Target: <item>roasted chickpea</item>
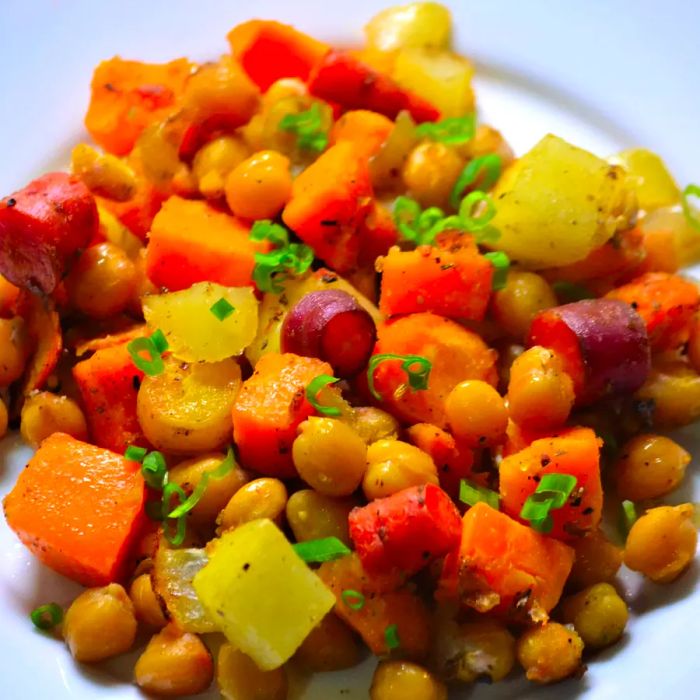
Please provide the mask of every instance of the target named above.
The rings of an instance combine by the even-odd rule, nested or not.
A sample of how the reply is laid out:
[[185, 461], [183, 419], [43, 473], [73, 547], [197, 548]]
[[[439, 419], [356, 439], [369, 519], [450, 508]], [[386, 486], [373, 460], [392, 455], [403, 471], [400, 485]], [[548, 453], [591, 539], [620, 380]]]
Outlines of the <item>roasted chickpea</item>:
[[301, 478], [320, 493], [330, 496], [342, 496], [349, 495], [357, 489], [365, 472], [367, 449], [366, 444], [354, 429], [343, 421], [322, 417], [311, 417], [299, 426], [299, 434], [292, 445], [292, 454], [295, 466]]
[[403, 181], [412, 196], [424, 207], [431, 206], [446, 207], [451, 191], [464, 166], [464, 161], [453, 148], [438, 142], [426, 141], [418, 144], [410, 152], [402, 170]]
[[357, 504], [351, 499], [346, 498], [342, 499], [334, 498], [321, 494], [311, 489], [306, 489], [295, 492], [289, 499], [286, 508], [286, 518], [297, 541], [305, 541], [331, 537], [336, 537], [349, 545], [348, 518], [350, 512]]
[[287, 700], [288, 684], [285, 668], [281, 667], [271, 671], [261, 671], [252, 659], [228, 643], [224, 643], [219, 650], [216, 676], [218, 686], [222, 696], [226, 700]]
[[246, 522], [262, 518], [267, 518], [279, 522], [285, 510], [287, 499], [287, 491], [285, 486], [280, 480], [272, 478], [260, 478], [247, 483], [236, 491], [218, 517], [217, 522], [220, 532], [236, 527]]
[[638, 435], [625, 444], [620, 457], [615, 466], [615, 476], [618, 495], [622, 498], [636, 501], [655, 498], [665, 495], [677, 487], [684, 478], [686, 468], [691, 459], [690, 454], [677, 443], [667, 437], [655, 435]]
[[510, 146], [500, 132], [491, 126], [484, 124], [478, 125], [473, 139], [467, 142], [464, 146], [459, 149], [471, 158], [494, 153], [500, 156], [502, 160], [502, 168], [504, 169], [514, 160], [514, 154]]
[[4, 401], [0, 400], [0, 439], [6, 435], [8, 427], [8, 412], [7, 407]]
[[526, 676], [529, 680], [541, 683], [551, 683], [561, 680], [578, 672], [581, 667], [581, 660], [584, 644], [581, 638], [576, 631], [555, 622], [548, 623], [528, 630], [517, 640], [516, 652], [518, 660], [525, 670]]
[[505, 288], [495, 292], [493, 296], [492, 306], [494, 318], [508, 334], [512, 338], [522, 342], [526, 337], [532, 320], [537, 313], [543, 310], [551, 308], [557, 305], [557, 299], [550, 285], [541, 275], [531, 272], [512, 270], [508, 274]]
[[[189, 518], [193, 525], [206, 527], [214, 524], [218, 514], [223, 510], [236, 492], [250, 480], [248, 473], [235, 465], [224, 477], [208, 480], [207, 487], [199, 500], [189, 513]], [[189, 495], [196, 487], [204, 473], [216, 470], [227, 456], [222, 453], [211, 453], [197, 457], [191, 458], [179, 463], [169, 470], [168, 480], [178, 485]]]
[[231, 136], [222, 136], [211, 141], [200, 148], [194, 158], [192, 165], [192, 173], [198, 184], [198, 189], [204, 197], [212, 199], [223, 196], [226, 177], [230, 172], [247, 158], [250, 154], [248, 146], [239, 138]]
[[653, 422], [656, 427], [672, 427], [686, 425], [700, 417], [700, 375], [688, 365], [681, 362], [670, 362], [653, 368], [646, 381], [635, 396], [641, 400], [653, 401]]
[[30, 351], [29, 340], [24, 320], [20, 317], [16, 317], [9, 319], [0, 319], [0, 386], [7, 386], [18, 379], [23, 374]]
[[381, 409], [373, 407], [359, 407], [354, 409], [350, 422], [359, 435], [368, 445], [381, 439], [397, 439], [399, 428], [399, 422], [389, 413]]
[[31, 446], [36, 447], [47, 437], [56, 432], [60, 432], [68, 434], [79, 440], [86, 440], [88, 435], [86, 421], [82, 411], [76, 402], [69, 398], [48, 392], [39, 392], [29, 397], [23, 405], [21, 413], [20, 432], [25, 442]]
[[73, 657], [80, 662], [98, 662], [126, 652], [133, 646], [137, 629], [137, 623], [132, 603], [123, 587], [113, 583], [101, 588], [88, 589], [79, 595], [73, 602], [66, 613], [63, 624], [63, 635]]
[[426, 669], [414, 663], [406, 661], [396, 661], [386, 660], [379, 663], [373, 677], [370, 693], [370, 700], [396, 700], [403, 698], [414, 700], [447, 700], [447, 687]]
[[575, 552], [575, 560], [567, 583], [575, 589], [585, 588], [595, 584], [612, 580], [621, 566], [623, 554], [622, 549], [608, 540], [602, 531], [596, 530], [577, 540], [573, 545]]
[[126, 308], [134, 293], [138, 281], [134, 264], [124, 250], [111, 243], [101, 243], [90, 247], [84, 251], [66, 279], [66, 284], [71, 302], [80, 311], [93, 318], [104, 319], [119, 313]]
[[308, 89], [305, 83], [298, 78], [284, 78], [274, 81], [264, 94], [262, 99], [264, 108], [270, 106], [284, 98], [304, 96], [308, 94]]
[[610, 645], [618, 641], [624, 632], [628, 618], [628, 607], [610, 583], [599, 583], [563, 600], [561, 605], [564, 622], [572, 624], [587, 647], [600, 648]]
[[549, 350], [540, 346], [534, 346], [522, 353], [512, 364], [507, 396], [510, 416], [514, 422], [525, 428], [548, 429], [558, 428], [565, 423], [573, 406], [575, 398], [573, 383], [569, 375], [564, 372], [560, 359]]
[[380, 440], [370, 445], [367, 451], [367, 469], [362, 484], [363, 490], [368, 500], [385, 497], [409, 487], [427, 484], [439, 484], [437, 468], [429, 455], [418, 448], [406, 442], [395, 440]]
[[456, 438], [464, 442], [466, 446], [475, 448], [497, 445], [504, 441], [508, 422], [508, 412], [501, 396], [490, 384], [479, 380], [468, 380], [460, 383], [448, 395], [445, 406], [446, 416], [450, 429]]
[[142, 690], [155, 695], [175, 697], [200, 693], [207, 689], [212, 682], [214, 670], [210, 652], [198, 636], [194, 634], [181, 632], [175, 624], [169, 624], [151, 638], [146, 648], [137, 661], [135, 667], [135, 681]]
[[692, 504], [686, 503], [678, 506], [662, 506], [650, 509], [635, 522], [628, 535], [624, 555], [624, 562], [627, 567], [641, 573], [656, 583], [668, 583], [674, 580], [689, 566], [695, 555], [697, 544], [697, 531], [692, 521], [694, 509]]
[[335, 671], [352, 667], [359, 663], [361, 656], [361, 650], [356, 637], [347, 625], [331, 611], [305, 639], [297, 651], [294, 658], [305, 670], [316, 672], [326, 672]]
[[230, 208], [235, 215], [251, 219], [271, 219], [277, 216], [291, 196], [292, 181], [289, 159], [276, 151], [269, 150], [256, 153], [242, 162], [231, 171], [225, 181], [225, 195]]
[[131, 199], [136, 189], [136, 178], [134, 172], [125, 161], [111, 154], [99, 152], [85, 143], [74, 146], [71, 156], [71, 169], [93, 193], [113, 200], [124, 201]]
[[136, 577], [130, 586], [129, 595], [135, 611], [136, 618], [140, 621], [153, 627], [159, 628], [164, 627], [167, 623], [165, 616], [154, 590], [151, 576], [147, 573], [143, 573]]

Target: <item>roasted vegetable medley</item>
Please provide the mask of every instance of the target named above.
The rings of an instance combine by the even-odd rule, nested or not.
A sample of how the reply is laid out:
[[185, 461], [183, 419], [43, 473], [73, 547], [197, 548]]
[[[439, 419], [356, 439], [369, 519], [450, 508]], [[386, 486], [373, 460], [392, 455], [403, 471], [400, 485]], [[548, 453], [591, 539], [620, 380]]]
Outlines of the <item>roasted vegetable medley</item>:
[[500, 132], [477, 118], [470, 61], [453, 51], [449, 10], [428, 1], [387, 9], [368, 22], [364, 48], [341, 51], [278, 21], [250, 20], [229, 31], [230, 53], [200, 65], [182, 57], [161, 65], [113, 57], [95, 68], [85, 125], [94, 143], [75, 146], [69, 172], [49, 172], [0, 201], [0, 433], [15, 425], [36, 452], [3, 502], [7, 524], [42, 563], [87, 588], [75, 601], [50, 602], [28, 613], [37, 628], [62, 636], [76, 661], [91, 664], [132, 650], [144, 630], [152, 636], [136, 661], [134, 680], [147, 693], [177, 697], [206, 691], [214, 682], [227, 700], [285, 700], [289, 675], [355, 667], [369, 651], [380, 659], [368, 695], [374, 700], [445, 700], [449, 686], [501, 680], [520, 668], [532, 682], [550, 683], [582, 674], [597, 652], [622, 638], [630, 611], [615, 577], [622, 564], [655, 583], [672, 583], [692, 564], [697, 540], [693, 505], [676, 496], [692, 457], [662, 431], [700, 418], [700, 292], [679, 270], [700, 254], [700, 218], [692, 202], [700, 187], [679, 188], [659, 157], [641, 147], [604, 159], [549, 133], [517, 158]]

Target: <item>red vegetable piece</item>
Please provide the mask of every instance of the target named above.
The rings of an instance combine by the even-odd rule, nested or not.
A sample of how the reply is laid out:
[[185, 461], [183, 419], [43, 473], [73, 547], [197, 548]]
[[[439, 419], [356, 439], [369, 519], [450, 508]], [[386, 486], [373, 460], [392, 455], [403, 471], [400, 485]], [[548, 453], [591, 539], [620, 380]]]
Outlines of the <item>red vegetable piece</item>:
[[373, 319], [354, 297], [342, 290], [330, 289], [312, 292], [304, 296], [288, 313], [282, 327], [282, 351], [310, 357], [316, 357], [329, 363], [338, 377], [351, 377], [365, 367], [376, 340], [376, 329]]
[[435, 121], [440, 118], [440, 111], [430, 103], [419, 96], [399, 86], [393, 79], [377, 71], [348, 53], [341, 51], [330, 51], [317, 66], [309, 78], [309, 92], [319, 97], [339, 103], [344, 109], [365, 109], [380, 113], [393, 119], [403, 110], [407, 110], [416, 122]]
[[405, 489], [386, 498], [376, 500], [363, 507], [353, 509], [349, 517], [350, 536], [364, 568], [371, 575], [383, 575], [398, 571], [408, 578], [437, 558], [446, 554], [459, 545], [461, 534], [461, 519], [458, 510], [448, 495], [437, 486], [429, 484]]
[[9, 281], [18, 286], [42, 291], [47, 294], [52, 293], [67, 270], [71, 262], [96, 234], [98, 229], [98, 215], [94, 197], [81, 181], [67, 173], [53, 172], [36, 179], [24, 188], [0, 201], [0, 273]]
[[624, 302], [610, 299], [594, 299], [581, 301], [553, 308], [539, 313], [532, 322], [527, 345], [540, 345], [551, 349], [561, 357], [565, 370], [573, 380], [578, 405], [588, 404], [607, 396], [615, 396], [633, 393], [643, 384], [650, 370], [650, 355], [649, 342], [644, 322], [637, 312]]

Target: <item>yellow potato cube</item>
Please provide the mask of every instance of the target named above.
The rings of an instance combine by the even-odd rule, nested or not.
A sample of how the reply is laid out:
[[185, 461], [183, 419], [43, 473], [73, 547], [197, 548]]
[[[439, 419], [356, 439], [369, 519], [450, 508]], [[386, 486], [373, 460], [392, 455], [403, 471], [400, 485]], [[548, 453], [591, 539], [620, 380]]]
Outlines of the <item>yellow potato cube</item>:
[[388, 8], [378, 13], [364, 28], [369, 48], [387, 51], [408, 47], [419, 48], [448, 48], [451, 38], [451, 16], [448, 8], [436, 2], [417, 2]]
[[224, 534], [212, 549], [209, 562], [194, 578], [194, 588], [205, 609], [221, 631], [234, 646], [252, 658], [261, 670], [269, 671], [279, 667], [290, 658], [308, 635], [334, 606], [335, 597], [319, 578], [296, 553], [284, 535], [270, 520], [262, 519], [249, 522]]
[[644, 148], [635, 148], [621, 152], [609, 160], [614, 163], [622, 165], [629, 173], [629, 185], [636, 193], [640, 209], [647, 211], [670, 205], [677, 204], [680, 200], [680, 191], [677, 185], [662, 159], [656, 154]]

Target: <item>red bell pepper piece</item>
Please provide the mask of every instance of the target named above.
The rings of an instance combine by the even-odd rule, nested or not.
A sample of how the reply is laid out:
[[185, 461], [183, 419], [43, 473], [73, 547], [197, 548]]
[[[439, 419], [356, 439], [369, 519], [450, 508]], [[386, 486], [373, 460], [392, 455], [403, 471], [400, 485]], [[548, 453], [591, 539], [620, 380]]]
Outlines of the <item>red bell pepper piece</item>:
[[384, 499], [379, 499], [363, 507], [353, 509], [349, 517], [350, 535], [363, 566], [370, 575], [380, 575], [398, 571], [407, 577], [411, 576], [435, 559], [448, 553], [459, 545], [462, 526], [459, 512], [449, 496], [437, 486], [430, 484], [405, 489]]

